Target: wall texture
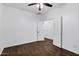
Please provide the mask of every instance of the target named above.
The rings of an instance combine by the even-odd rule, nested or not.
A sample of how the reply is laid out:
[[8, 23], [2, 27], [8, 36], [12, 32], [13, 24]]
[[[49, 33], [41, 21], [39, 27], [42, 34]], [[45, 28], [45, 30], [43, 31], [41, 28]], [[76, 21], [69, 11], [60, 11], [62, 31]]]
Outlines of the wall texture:
[[3, 49], [3, 45], [2, 47], [3, 43], [2, 34], [2, 4], [0, 4], [0, 53], [1, 53]]
[[[54, 8], [50, 9], [52, 10], [50, 11], [44, 16], [46, 20], [47, 19], [53, 18], [57, 20], [56, 23], [60, 21], [58, 20], [60, 20], [62, 15], [63, 19], [63, 48], [67, 49], [68, 50], [72, 51], [79, 54], [79, 35], [78, 37], [79, 33], [79, 4], [78, 3], [74, 4], [76, 3], [72, 3], [68, 4], [65, 4], [61, 7], [53, 9]], [[60, 46], [57, 44], [60, 44], [60, 41], [58, 41], [62, 38], [57, 38], [58, 36], [56, 35], [60, 35], [58, 33], [60, 33], [60, 29], [58, 29], [54, 32], [59, 32], [57, 33], [55, 33], [55, 37], [54, 40], [55, 42], [53, 43], [57, 43], [54, 45]], [[62, 27], [59, 25], [56, 26], [55, 24], [55, 27], [59, 26], [57, 27]], [[46, 19], [46, 17], [47, 17], [47, 18]]]
[[[36, 26], [37, 28], [36, 24], [37, 26], [36, 22], [37, 23], [39, 19], [40, 21], [40, 17], [38, 15], [31, 13], [27, 12], [29, 11], [24, 11], [14, 8], [3, 5], [0, 5], [0, 29], [1, 27], [0, 32], [0, 49], [4, 49], [2, 48], [11, 46], [16, 45], [17, 45], [30, 42], [38, 40], [37, 39], [36, 35], [37, 36], [36, 30], [37, 32]], [[1, 31], [3, 34], [3, 36], [1, 36]], [[1, 12], [1, 8], [2, 6], [2, 10]]]
[[22, 43], [26, 43], [31, 41], [35, 41], [36, 39], [36, 24], [37, 23], [33, 22], [37, 20], [37, 16], [33, 14], [27, 12], [21, 11], [17, 9], [5, 6], [3, 8], [4, 13], [3, 11], [3, 25], [4, 39], [3, 37], [4, 41], [6, 38], [6, 45], [9, 45], [7, 46], [14, 44]]

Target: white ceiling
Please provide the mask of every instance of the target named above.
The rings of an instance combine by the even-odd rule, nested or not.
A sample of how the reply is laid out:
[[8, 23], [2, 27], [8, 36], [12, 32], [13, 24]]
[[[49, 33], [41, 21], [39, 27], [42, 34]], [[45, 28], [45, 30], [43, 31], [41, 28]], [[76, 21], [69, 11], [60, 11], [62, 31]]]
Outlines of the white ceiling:
[[62, 6], [66, 3], [50, 3], [54, 6], [53, 7], [49, 7], [45, 6], [44, 7], [41, 12], [39, 12], [39, 11], [36, 5], [30, 6], [26, 6], [29, 4], [27, 3], [4, 3], [2, 4], [7, 6], [12, 7], [23, 10], [34, 13], [41, 13], [43, 14], [49, 11], [53, 8], [54, 9]]

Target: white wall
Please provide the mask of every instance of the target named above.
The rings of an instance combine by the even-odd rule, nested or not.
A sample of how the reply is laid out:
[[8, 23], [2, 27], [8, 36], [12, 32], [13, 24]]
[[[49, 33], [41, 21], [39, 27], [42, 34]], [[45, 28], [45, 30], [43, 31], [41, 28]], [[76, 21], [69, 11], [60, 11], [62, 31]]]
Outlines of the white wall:
[[[51, 8], [53, 9], [45, 15], [45, 19], [47, 19], [53, 18], [57, 20], [56, 24], [59, 20], [59, 18], [60, 20], [62, 15], [63, 19], [63, 48], [67, 49], [68, 50], [72, 51], [79, 54], [79, 4], [75, 3], [77, 4], [71, 3], [73, 4], [65, 4], [61, 7], [55, 9]], [[59, 43], [60, 45], [60, 41], [57, 42], [57, 39], [58, 40], [61, 38], [54, 38], [54, 40], [55, 42], [53, 43], [58, 42], [54, 45], [57, 45], [57, 47]], [[56, 32], [60, 32], [60, 29], [56, 29], [59, 30]], [[59, 37], [56, 35], [59, 35], [56, 33], [55, 36]], [[62, 26], [57, 26], [60, 27]], [[56, 25], [55, 27], [57, 27]], [[46, 17], [47, 17], [48, 18], [46, 18]]]
[[[29, 11], [24, 11], [14, 8], [2, 5], [0, 5], [0, 29], [1, 27], [0, 32], [0, 49], [2, 49], [5, 47], [9, 47], [10, 46], [22, 44], [31, 42], [36, 41], [37, 41], [37, 36], [36, 38], [37, 34], [36, 31], [38, 30], [36, 28], [37, 24], [36, 24], [40, 19], [41, 18], [37, 15], [32, 13], [27, 12]], [[3, 36], [1, 36], [1, 31], [3, 34]], [[2, 6], [2, 10], [1, 12], [1, 8]], [[0, 50], [1, 51], [3, 50]]]
[[79, 4], [68, 4], [64, 9], [63, 14], [62, 12], [63, 18], [63, 24], [64, 22], [63, 27], [63, 47], [70, 50], [75, 52], [79, 54]]
[[2, 4], [0, 4], [0, 53], [1, 53], [3, 49], [3, 44], [4, 46], [3, 42], [2, 35], [2, 25], [3, 27], [2, 22]]
[[4, 13], [3, 11], [3, 26], [4, 38], [2, 39], [6, 40], [6, 45], [8, 46], [16, 44], [18, 44], [23, 43], [21, 44], [25, 43], [30, 42], [37, 40], [36, 37], [36, 23], [35, 22], [38, 18], [38, 16], [34, 15], [34, 14], [23, 11], [13, 8], [5, 6], [3, 8]]

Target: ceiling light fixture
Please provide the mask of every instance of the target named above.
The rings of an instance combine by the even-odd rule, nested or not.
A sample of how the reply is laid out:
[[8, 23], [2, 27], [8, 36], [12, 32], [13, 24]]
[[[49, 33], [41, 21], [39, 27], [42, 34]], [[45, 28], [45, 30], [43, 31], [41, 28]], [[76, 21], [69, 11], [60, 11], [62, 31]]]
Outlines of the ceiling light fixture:
[[28, 6], [37, 5], [37, 6], [39, 10], [40, 12], [41, 10], [42, 9], [44, 5], [50, 7], [54, 6], [53, 5], [49, 3], [30, 3], [32, 4], [28, 4]]

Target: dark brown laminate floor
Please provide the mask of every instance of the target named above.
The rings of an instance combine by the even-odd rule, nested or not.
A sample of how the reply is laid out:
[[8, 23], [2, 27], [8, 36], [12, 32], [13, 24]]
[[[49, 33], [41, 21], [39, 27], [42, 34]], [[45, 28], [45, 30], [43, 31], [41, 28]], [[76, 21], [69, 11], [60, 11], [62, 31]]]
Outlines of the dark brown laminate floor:
[[8, 47], [9, 48], [4, 48], [4, 49], [1, 55], [4, 56], [78, 56], [78, 54], [76, 54], [67, 50], [63, 49], [60, 48], [54, 45], [53, 46], [53, 41], [49, 39], [45, 39], [44, 41], [38, 41], [29, 43], [16, 46]]

